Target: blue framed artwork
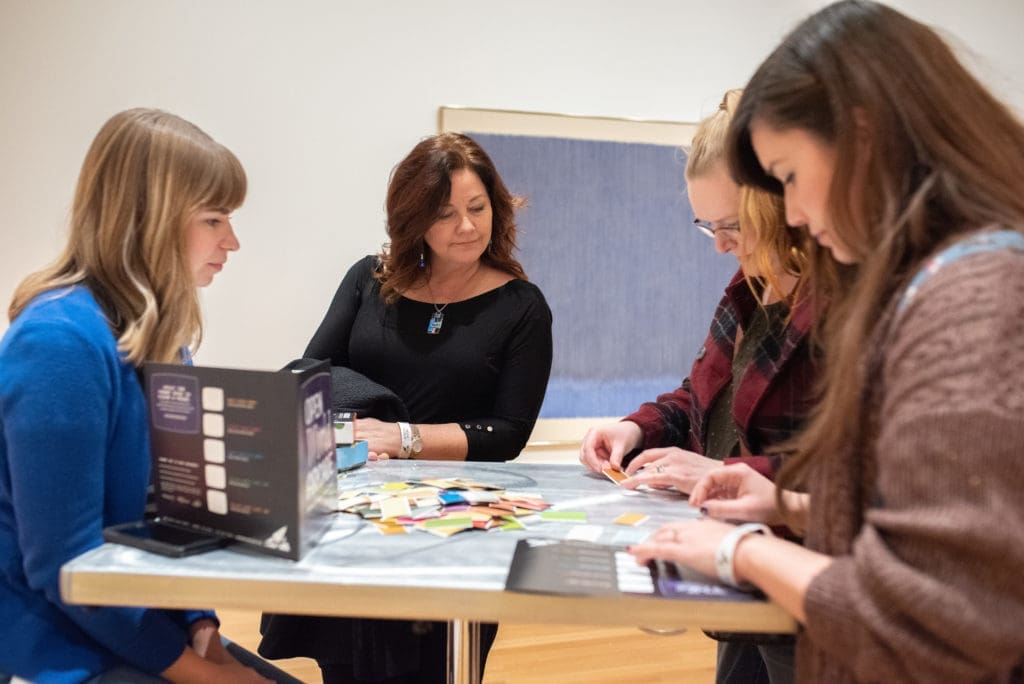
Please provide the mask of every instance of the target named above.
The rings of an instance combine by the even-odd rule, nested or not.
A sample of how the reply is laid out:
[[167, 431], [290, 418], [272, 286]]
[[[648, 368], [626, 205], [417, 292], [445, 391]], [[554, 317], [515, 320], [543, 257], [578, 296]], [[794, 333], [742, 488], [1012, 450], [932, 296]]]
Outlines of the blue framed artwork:
[[627, 415], [642, 403], [681, 385], [706, 337], [713, 312], [738, 264], [733, 257], [716, 254], [712, 241], [694, 228], [684, 177], [686, 150], [695, 125], [458, 108], [441, 108], [440, 130], [457, 130], [473, 137], [489, 154], [512, 193], [526, 197], [528, 206], [518, 214], [520, 259], [530, 279], [542, 289], [553, 312], [554, 357], [551, 377], [541, 413], [542, 418], [608, 417]]

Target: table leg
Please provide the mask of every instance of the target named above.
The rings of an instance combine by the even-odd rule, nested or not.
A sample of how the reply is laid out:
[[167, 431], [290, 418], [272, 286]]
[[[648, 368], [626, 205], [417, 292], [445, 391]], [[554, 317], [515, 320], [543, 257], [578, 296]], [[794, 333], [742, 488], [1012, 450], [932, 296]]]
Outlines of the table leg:
[[448, 622], [448, 639], [447, 676], [449, 684], [480, 684], [481, 678], [479, 657], [480, 649], [480, 623], [458, 619], [454, 619]]

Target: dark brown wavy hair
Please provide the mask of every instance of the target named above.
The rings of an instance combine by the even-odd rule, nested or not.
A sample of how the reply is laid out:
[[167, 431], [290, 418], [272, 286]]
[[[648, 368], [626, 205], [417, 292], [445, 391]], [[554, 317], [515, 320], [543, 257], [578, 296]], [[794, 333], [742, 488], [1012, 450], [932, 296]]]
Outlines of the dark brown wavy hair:
[[[424, 237], [450, 198], [452, 173], [468, 168], [479, 177], [487, 191], [492, 209], [492, 232], [490, 244], [481, 257], [483, 263], [525, 281], [527, 277], [521, 265], [513, 255], [516, 245], [515, 211], [526, 203], [522, 198], [512, 195], [505, 185], [488, 155], [474, 140], [463, 134], [449, 132], [432, 136], [423, 140], [396, 166], [391, 175], [386, 199], [388, 243], [384, 245], [380, 258], [382, 266], [376, 276], [381, 284], [381, 295], [387, 303], [394, 302], [401, 294], [429, 277], [431, 254]], [[419, 266], [421, 252], [424, 256], [424, 269]]]
[[728, 157], [736, 180], [782, 194], [782, 185], [763, 171], [751, 145], [751, 125], [765, 125], [777, 130], [802, 129], [835, 149], [837, 160], [827, 202], [833, 229], [855, 255], [857, 266], [843, 269], [822, 332], [826, 352], [821, 399], [806, 429], [790, 446], [794, 453], [779, 475], [780, 487], [795, 486], [805, 481], [813, 459], [865, 448], [872, 441], [866, 367], [886, 308], [927, 256], [961, 234], [992, 224], [1019, 229], [1024, 225], [1024, 196], [1019, 187], [1024, 174], [1024, 125], [971, 75], [934, 30], [885, 6], [862, 0], [846, 0], [826, 7], [802, 22], [760, 66], [743, 93], [729, 132]]

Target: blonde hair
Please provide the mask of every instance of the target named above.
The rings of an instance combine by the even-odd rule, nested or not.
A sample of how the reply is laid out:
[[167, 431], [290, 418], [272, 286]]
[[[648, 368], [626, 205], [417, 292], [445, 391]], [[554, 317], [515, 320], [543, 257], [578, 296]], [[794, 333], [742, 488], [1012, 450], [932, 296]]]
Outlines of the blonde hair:
[[687, 179], [697, 178], [706, 174], [725, 158], [727, 135], [732, 117], [743, 91], [739, 89], [732, 89], [725, 93], [715, 113], [702, 121], [693, 137], [688, 153], [685, 175]]
[[171, 362], [178, 359], [182, 346], [198, 345], [202, 337], [202, 320], [196, 288], [185, 251], [185, 224], [193, 213], [203, 208], [235, 209], [243, 203], [248, 182], [238, 158], [196, 126], [172, 114], [154, 109], [132, 109], [116, 114], [103, 125], [87, 153], [78, 179], [72, 210], [68, 242], [62, 255], [51, 265], [27, 277], [17, 288], [7, 314], [12, 321], [34, 298], [44, 292], [79, 284], [86, 285], [104, 310], [127, 361], [138, 366], [144, 360]]

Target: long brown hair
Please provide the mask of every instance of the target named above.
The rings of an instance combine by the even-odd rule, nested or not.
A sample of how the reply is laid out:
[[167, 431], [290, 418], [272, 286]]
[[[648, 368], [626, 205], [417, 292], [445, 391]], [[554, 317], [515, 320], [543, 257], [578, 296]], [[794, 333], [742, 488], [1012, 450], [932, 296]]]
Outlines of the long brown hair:
[[212, 207], [235, 209], [245, 200], [247, 181], [238, 158], [196, 126], [172, 114], [154, 109], [133, 109], [117, 113], [104, 124], [87, 152], [78, 180], [71, 215], [69, 239], [62, 255], [51, 265], [27, 277], [16, 290], [7, 314], [12, 321], [34, 298], [44, 292], [85, 283], [107, 315], [127, 360], [136, 365], [145, 360], [171, 362], [179, 359], [182, 346], [199, 344], [202, 336], [202, 319], [196, 288], [185, 251], [185, 223], [196, 210]]
[[837, 162], [827, 202], [831, 223], [841, 241], [854, 252], [858, 266], [842, 270], [842, 286], [835, 292], [823, 333], [827, 359], [821, 400], [805, 432], [792, 445], [797, 455], [785, 464], [778, 480], [783, 487], [804, 482], [812, 459], [864, 447], [871, 440], [864, 363], [884, 310], [926, 256], [956, 236], [993, 223], [1018, 229], [1024, 224], [1024, 194], [1019, 190], [1024, 173], [1024, 128], [1009, 110], [989, 93], [963, 66], [935, 31], [885, 6], [862, 0], [848, 0], [825, 7], [798, 26], [758, 69], [745, 90], [730, 130], [729, 153], [731, 170], [739, 180], [782, 194], [782, 186], [762, 170], [751, 144], [751, 124], [766, 125], [776, 130], [803, 129], [835, 149]]
[[[394, 302], [404, 292], [429, 277], [431, 254], [424, 237], [450, 198], [452, 173], [464, 169], [472, 170], [480, 179], [487, 191], [492, 209], [492, 232], [490, 245], [481, 256], [481, 262], [519, 279], [527, 280], [523, 268], [513, 255], [516, 245], [515, 211], [525, 203], [523, 199], [512, 195], [505, 185], [488, 155], [472, 138], [458, 133], [443, 133], [423, 139], [393, 170], [386, 197], [388, 242], [380, 255], [382, 266], [376, 276], [381, 284], [381, 295], [387, 303]], [[420, 268], [420, 254], [424, 258], [424, 267]]]

